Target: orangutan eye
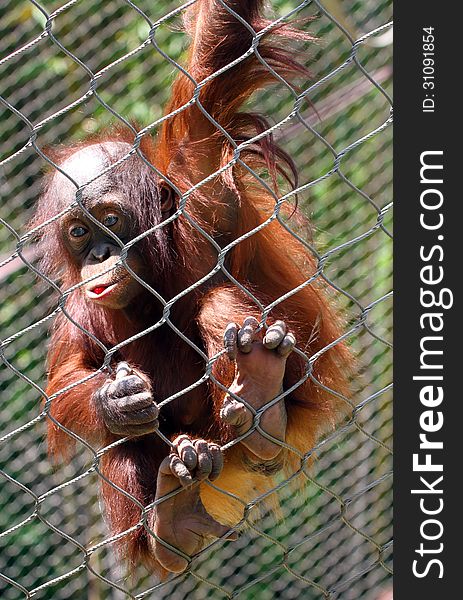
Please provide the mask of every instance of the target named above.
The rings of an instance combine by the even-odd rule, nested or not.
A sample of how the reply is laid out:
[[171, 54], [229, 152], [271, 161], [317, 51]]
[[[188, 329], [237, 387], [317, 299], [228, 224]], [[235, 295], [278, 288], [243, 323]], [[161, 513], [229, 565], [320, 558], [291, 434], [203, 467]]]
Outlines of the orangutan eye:
[[110, 214], [105, 217], [102, 222], [106, 227], [111, 227], [115, 225], [118, 221], [119, 219], [116, 215]]
[[88, 231], [85, 227], [81, 226], [74, 226], [76, 227], [72, 227], [69, 231], [69, 233], [72, 237], [79, 238], [85, 236], [88, 232]]

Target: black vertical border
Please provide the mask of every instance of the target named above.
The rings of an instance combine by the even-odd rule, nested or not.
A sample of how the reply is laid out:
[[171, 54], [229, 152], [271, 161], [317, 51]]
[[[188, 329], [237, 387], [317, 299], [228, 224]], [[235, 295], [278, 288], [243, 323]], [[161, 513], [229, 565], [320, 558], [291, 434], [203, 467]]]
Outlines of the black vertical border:
[[[395, 389], [394, 412], [395, 447], [394, 512], [394, 600], [420, 600], [463, 597], [463, 423], [461, 406], [463, 402], [463, 366], [459, 366], [461, 349], [459, 342], [463, 338], [461, 290], [463, 286], [463, 91], [463, 26], [461, 4], [425, 1], [413, 2], [395, 1], [394, 49], [395, 109], [394, 155], [395, 236], [394, 251], [394, 285], [395, 289], [394, 326], [395, 349], [394, 354]], [[452, 309], [442, 310], [445, 323], [443, 331], [444, 398], [440, 408], [444, 415], [444, 426], [432, 439], [444, 441], [444, 449], [433, 452], [433, 462], [443, 462], [443, 510], [438, 516], [444, 527], [443, 537], [435, 542], [422, 540], [419, 526], [428, 517], [420, 511], [420, 496], [412, 494], [411, 490], [420, 487], [419, 473], [413, 473], [412, 455], [419, 451], [420, 415], [426, 408], [420, 403], [419, 392], [423, 383], [413, 381], [413, 375], [419, 375], [420, 339], [425, 333], [420, 327], [420, 315], [427, 311], [420, 306], [420, 246], [430, 247], [439, 242], [445, 252], [442, 264], [445, 274], [442, 286], [453, 289], [454, 303]], [[444, 192], [442, 240], [436, 241], [437, 234], [423, 229], [420, 225], [420, 195], [424, 187], [420, 182], [420, 153], [428, 150], [443, 150], [444, 184], [439, 188]], [[422, 39], [424, 27], [433, 27], [435, 36], [435, 113], [422, 113], [422, 101], [425, 96], [422, 77], [423, 57]], [[412, 571], [413, 560], [420, 559], [421, 570], [426, 561], [415, 552], [422, 541], [430, 549], [443, 542], [443, 553], [424, 555], [442, 560], [444, 570], [443, 577], [438, 578], [439, 570], [435, 564], [424, 578], [417, 578]], [[429, 473], [429, 480], [440, 474]], [[428, 495], [430, 502], [439, 496]]]

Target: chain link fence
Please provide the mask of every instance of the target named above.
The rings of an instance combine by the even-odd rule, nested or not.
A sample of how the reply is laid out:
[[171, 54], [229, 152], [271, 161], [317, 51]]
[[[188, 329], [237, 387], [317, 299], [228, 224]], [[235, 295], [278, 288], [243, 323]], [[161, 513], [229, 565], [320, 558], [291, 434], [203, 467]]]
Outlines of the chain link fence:
[[345, 422], [316, 447], [317, 458], [303, 491], [295, 492], [284, 480], [277, 486], [282, 515], [267, 514], [243, 531], [236, 542], [217, 544], [195, 558], [187, 572], [161, 583], [141, 568], [128, 576], [118, 561], [99, 505], [98, 474], [83, 451], [68, 464], [53, 470], [47, 457], [40, 390], [46, 386], [45, 365], [48, 331], [57, 303], [49, 286], [39, 285], [34, 269], [37, 259], [26, 228], [39, 193], [45, 162], [40, 150], [49, 145], [77, 140], [122, 120], [135, 120], [155, 133], [188, 40], [178, 24], [187, 5], [167, 0], [70, 0], [8, 0], [1, 5], [0, 68], [1, 211], [0, 216], [0, 393], [0, 598], [7, 600], [26, 598], [55, 599], [184, 598], [297, 599], [341, 598], [345, 600], [386, 598], [391, 588], [392, 522], [391, 279], [392, 260], [391, 225], [391, 4], [386, 0], [272, 1], [268, 17], [305, 27], [319, 40], [313, 43], [300, 42], [296, 51], [313, 76], [297, 91], [283, 82], [252, 97], [250, 110], [267, 116], [280, 146], [295, 160], [299, 171], [298, 202], [313, 224], [313, 251], [346, 319], [346, 337], [357, 359], [358, 371], [352, 383], [354, 407]]

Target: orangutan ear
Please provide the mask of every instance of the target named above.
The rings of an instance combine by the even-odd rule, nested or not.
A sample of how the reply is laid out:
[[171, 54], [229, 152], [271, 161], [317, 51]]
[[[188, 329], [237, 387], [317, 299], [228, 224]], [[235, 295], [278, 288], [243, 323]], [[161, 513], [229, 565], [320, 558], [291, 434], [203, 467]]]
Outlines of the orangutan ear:
[[160, 193], [160, 203], [161, 211], [163, 218], [167, 218], [175, 209], [175, 193], [169, 185], [164, 181], [162, 180], [159, 195]]

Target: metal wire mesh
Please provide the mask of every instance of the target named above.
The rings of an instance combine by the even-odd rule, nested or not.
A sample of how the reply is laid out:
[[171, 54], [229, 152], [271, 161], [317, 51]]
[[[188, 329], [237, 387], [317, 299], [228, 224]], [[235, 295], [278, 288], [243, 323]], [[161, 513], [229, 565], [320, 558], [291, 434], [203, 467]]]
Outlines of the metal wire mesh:
[[[320, 267], [318, 275], [330, 284], [348, 321], [345, 334], [357, 357], [361, 372], [354, 382], [353, 405], [349, 418], [315, 448], [317, 459], [303, 492], [295, 493], [283, 479], [278, 487], [282, 518], [276, 522], [274, 514], [264, 515], [231, 544], [216, 544], [195, 559], [186, 573], [161, 583], [142, 570], [128, 577], [119, 565], [98, 502], [98, 460], [102, 453], [81, 452], [70, 464], [53, 471], [46, 456], [44, 433], [45, 412], [39, 407], [45, 385], [45, 347], [48, 328], [57, 311], [63, 309], [68, 293], [50, 302], [54, 285], [37, 285], [36, 258], [26, 225], [40, 189], [41, 170], [50, 160], [42, 149], [49, 144], [81, 138], [114, 122], [135, 119], [145, 126], [135, 137], [134, 148], [142, 135], [155, 133], [163, 118], [161, 111], [185, 47], [184, 34], [174, 28], [186, 7], [196, 0], [181, 4], [152, 0], [56, 1], [10, 1], [0, 7], [4, 30], [0, 38], [1, 110], [0, 320], [2, 324], [0, 382], [1, 397], [0, 596], [8, 600], [33, 597], [42, 598], [308, 598], [378, 599], [390, 586], [391, 564], [391, 291], [391, 236], [390, 231], [391, 125], [390, 2], [383, 0], [336, 2], [274, 0], [272, 20], [289, 22], [316, 15], [309, 28], [320, 41], [309, 46], [301, 42], [299, 50], [313, 77], [298, 92], [267, 64], [279, 84], [276, 90], [256, 94], [251, 105], [273, 121], [271, 130], [299, 167], [300, 181], [297, 191], [300, 205], [314, 223], [312, 251]], [[251, 50], [258, 56], [259, 36], [254, 34]], [[275, 218], [279, 204], [291, 198], [292, 192], [276, 199]], [[220, 254], [216, 269], [223, 267], [224, 253]]]

